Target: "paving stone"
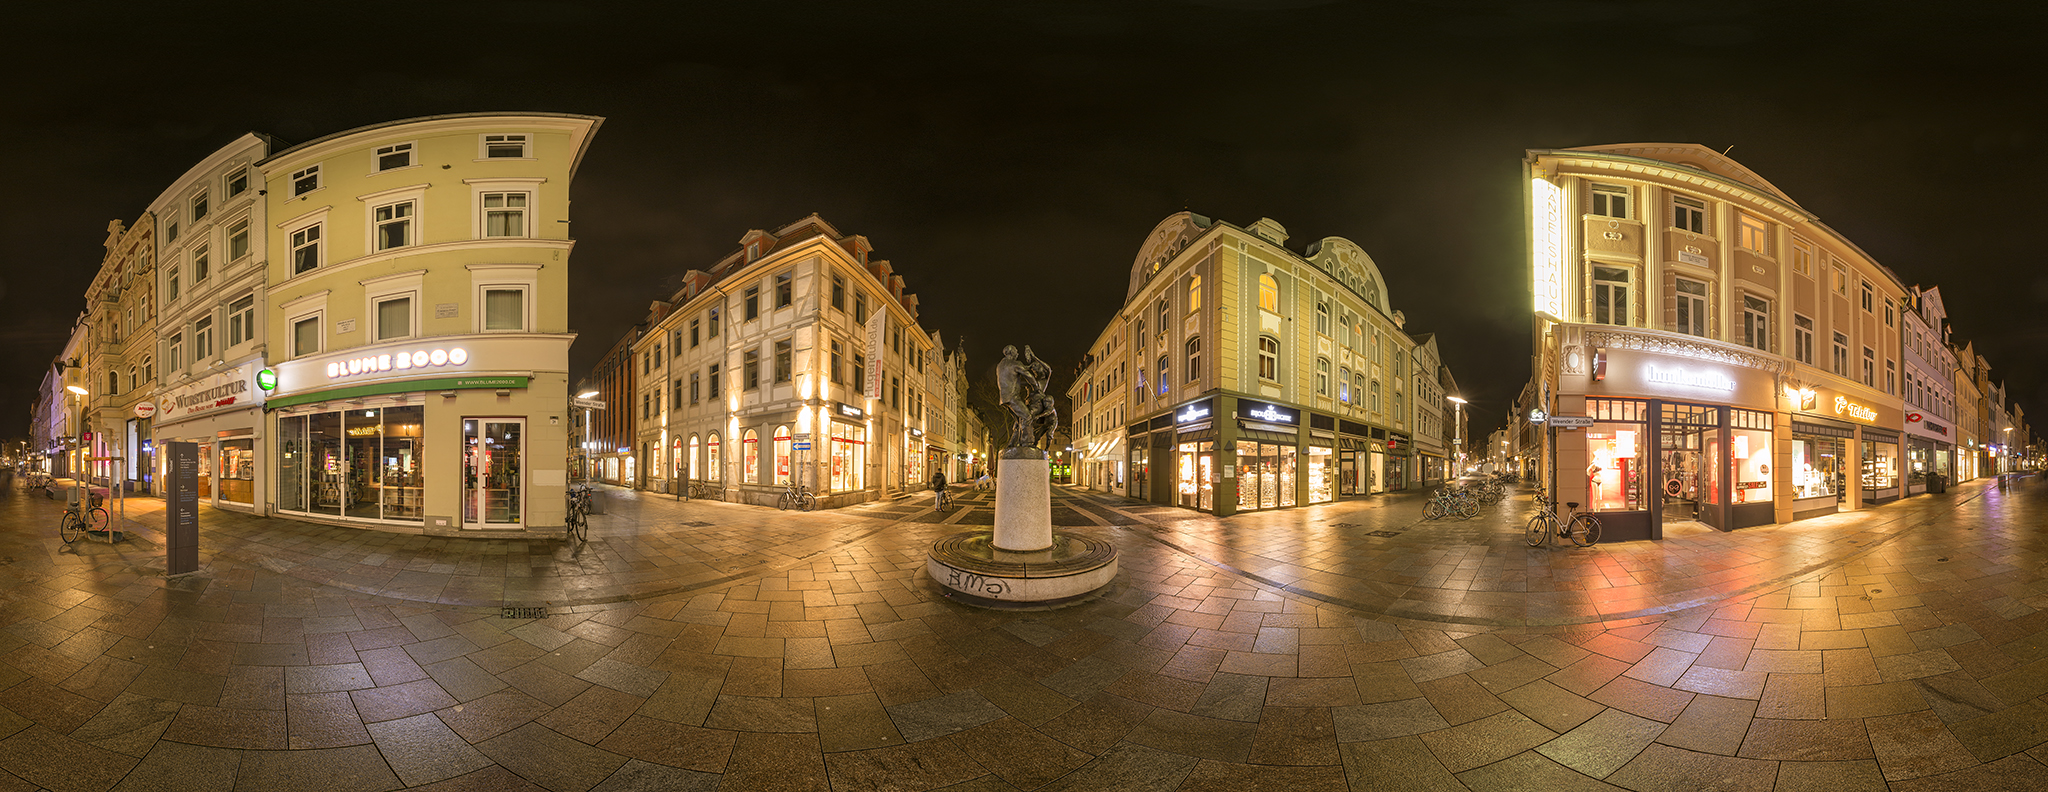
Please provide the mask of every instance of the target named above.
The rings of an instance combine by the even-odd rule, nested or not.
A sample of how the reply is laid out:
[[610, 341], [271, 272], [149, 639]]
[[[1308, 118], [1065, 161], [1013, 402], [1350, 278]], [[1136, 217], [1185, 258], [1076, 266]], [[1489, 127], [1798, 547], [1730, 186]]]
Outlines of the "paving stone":
[[1200, 762], [1179, 786], [1176, 792], [1240, 792], [1244, 790], [1264, 788], [1293, 790], [1301, 792], [1343, 792], [1349, 788], [1342, 768], [1337, 766], [1317, 767], [1297, 767], [1250, 765], [1205, 760]]
[[1345, 774], [1352, 790], [1376, 792], [1461, 792], [1465, 788], [1419, 737], [1409, 736], [1377, 741], [1345, 743], [1341, 745]]
[[1425, 734], [1421, 738], [1452, 773], [1460, 772], [1511, 756], [1553, 739], [1556, 734], [1517, 712], [1508, 711], [1484, 719]]
[[624, 757], [574, 740], [534, 723], [527, 723], [505, 733], [476, 744], [476, 750], [524, 778], [551, 789], [589, 789], [608, 777], [626, 761]]
[[1712, 789], [1733, 792], [1768, 792], [1773, 789], [1779, 763], [1695, 752], [1653, 743], [1622, 768], [1606, 778], [1609, 783], [1638, 792], [1675, 789]]
[[1830, 761], [1875, 758], [1861, 720], [1790, 720], [1758, 718], [1752, 721], [1739, 753], [1744, 758], [1770, 759], [1796, 761]]
[[628, 761], [590, 792], [716, 792], [722, 779], [721, 775], [673, 768], [632, 759]]
[[1645, 683], [1631, 678], [1621, 677], [1611, 681], [1589, 696], [1591, 700], [1647, 718], [1667, 723], [1674, 720], [1696, 694]]
[[1733, 756], [1739, 751], [1757, 707], [1754, 701], [1703, 695], [1696, 697], [1675, 721], [1657, 737], [1657, 741], [1676, 747], [1698, 752]]
[[387, 720], [369, 724], [367, 730], [385, 760], [406, 786], [417, 786], [461, 776], [492, 764], [491, 760], [465, 741], [433, 714], [427, 713], [394, 720]]
[[1063, 777], [1040, 788], [1045, 792], [1081, 792], [1106, 789], [1129, 790], [1133, 792], [1173, 792], [1200, 762], [1197, 758], [1134, 744], [1123, 744], [1101, 754], [1086, 764]]
[[1967, 748], [1951, 734], [1938, 717], [1926, 710], [1892, 716], [1871, 718], [1865, 721], [1867, 733], [1885, 781], [1897, 781], [1945, 773], [1974, 765], [1976, 761]]
[[238, 750], [190, 745], [168, 741], [154, 742], [147, 755], [113, 788], [114, 792], [161, 792], [168, 790], [232, 789], [242, 760], [242, 752]]
[[1019, 789], [1034, 789], [1051, 782], [1088, 763], [1092, 757], [1045, 735], [1014, 718], [1004, 718], [943, 738], [951, 741], [982, 767]]
[[706, 773], [722, 773], [726, 770], [739, 734], [731, 731], [694, 727], [642, 716], [631, 716], [595, 745], [599, 748], [614, 754], [664, 766]]
[[1635, 716], [1615, 709], [1608, 709], [1572, 730], [1537, 747], [1537, 751], [1552, 760], [1593, 778], [1604, 778], [1630, 761], [1665, 729], [1664, 723]]
[[1526, 790], [1543, 790], [1547, 792], [1611, 792], [1618, 788], [1560, 765], [1535, 751], [1527, 751], [1504, 760], [1458, 774], [1457, 779], [1473, 792], [1522, 792]]
[[362, 745], [342, 748], [289, 751], [247, 751], [243, 753], [235, 787], [236, 792], [290, 792], [294, 791], [377, 792], [399, 788], [403, 784], [392, 772], [374, 745]]
[[1888, 788], [1874, 760], [1857, 760], [1853, 761], [1798, 761], [1781, 763], [1775, 792], [1884, 792]]

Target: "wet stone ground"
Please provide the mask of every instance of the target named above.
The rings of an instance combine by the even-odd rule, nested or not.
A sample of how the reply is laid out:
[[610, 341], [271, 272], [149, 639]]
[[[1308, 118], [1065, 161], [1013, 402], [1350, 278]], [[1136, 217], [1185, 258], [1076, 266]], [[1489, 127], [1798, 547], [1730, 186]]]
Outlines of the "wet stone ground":
[[[923, 575], [923, 550], [937, 537], [993, 521], [988, 496], [963, 490], [959, 507], [934, 513], [929, 495], [810, 514], [614, 491], [586, 546], [545, 534], [493, 539], [434, 538], [203, 511], [205, 570], [164, 578], [160, 502], [126, 503], [128, 542], [63, 545], [54, 535], [60, 504], [13, 486], [0, 491], [0, 790], [638, 790], [957, 790], [1535, 789], [1924, 790], [2043, 789], [2048, 766], [2048, 485], [2036, 477], [2004, 489], [1979, 481], [1872, 510], [1774, 527], [1587, 548], [1530, 549], [1520, 539], [1528, 498], [1518, 493], [1467, 522], [1421, 522], [1419, 493], [1219, 519], [1056, 487], [1056, 523], [1120, 547], [1123, 573], [1102, 599], [1051, 612], [987, 612], [949, 602]], [[507, 607], [540, 608], [543, 618], [506, 618]]]

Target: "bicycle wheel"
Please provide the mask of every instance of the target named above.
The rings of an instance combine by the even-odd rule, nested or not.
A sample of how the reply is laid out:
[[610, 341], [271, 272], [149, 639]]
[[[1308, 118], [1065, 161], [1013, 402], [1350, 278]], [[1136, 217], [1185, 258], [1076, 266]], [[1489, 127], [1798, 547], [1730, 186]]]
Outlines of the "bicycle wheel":
[[1444, 512], [1442, 504], [1437, 501], [1431, 501], [1425, 505], [1423, 512], [1423, 518], [1427, 521], [1432, 521], [1441, 520], [1444, 516]]
[[75, 514], [67, 511], [62, 517], [60, 523], [60, 538], [68, 545], [74, 543], [84, 535], [84, 525], [80, 522]]
[[87, 514], [87, 529], [94, 532], [103, 532], [108, 530], [110, 522], [110, 515], [105, 508], [93, 507]]
[[797, 506], [800, 511], [807, 512], [815, 510], [817, 501], [815, 495], [808, 492], [804, 492], [799, 495], [797, 499]]
[[1468, 498], [1461, 501], [1459, 514], [1462, 519], [1469, 519], [1476, 518], [1480, 511], [1480, 504], [1476, 499]]
[[1542, 546], [1554, 527], [1554, 518], [1547, 519], [1548, 515], [1540, 513], [1531, 517], [1527, 524], [1526, 530], [1528, 544], [1533, 547]]
[[1597, 518], [1589, 514], [1579, 514], [1574, 517], [1568, 530], [1569, 535], [1574, 544], [1581, 547], [1586, 547], [1596, 544], [1599, 538], [1601, 530], [1601, 525]]

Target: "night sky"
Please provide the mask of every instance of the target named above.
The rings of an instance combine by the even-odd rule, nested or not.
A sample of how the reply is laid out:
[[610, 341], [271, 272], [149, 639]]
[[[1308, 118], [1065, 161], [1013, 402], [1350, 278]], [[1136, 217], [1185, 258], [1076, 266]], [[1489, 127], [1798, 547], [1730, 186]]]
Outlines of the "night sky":
[[1474, 409], [1473, 430], [1494, 429], [1529, 372], [1520, 161], [1524, 150], [1622, 142], [1693, 142], [1728, 151], [1911, 283], [1941, 285], [1959, 339], [1973, 339], [2039, 426], [2048, 414], [2048, 276], [2037, 239], [2048, 166], [2038, 4], [1468, 2], [1444, 3], [1267, 0], [781, 3], [749, 0], [632, 6], [590, 3], [328, 4], [316, 15], [277, 2], [233, 11], [223, 4], [45, 3], [13, 8], [0, 146], [8, 189], [0, 191], [0, 437], [22, 436], [41, 375], [60, 351], [102, 257], [107, 220], [133, 221], [174, 178], [243, 131], [265, 131], [292, 144], [364, 124], [450, 112], [532, 109], [606, 116], [573, 187], [572, 376], [579, 375], [683, 273], [726, 256], [749, 228], [773, 229], [816, 211], [845, 233], [866, 235], [920, 296], [924, 326], [966, 339], [975, 374], [984, 377], [1002, 343], [1030, 343], [1065, 376], [1122, 300], [1131, 261], [1153, 224], [1182, 208], [1244, 226], [1265, 215], [1287, 226], [1294, 250], [1325, 236], [1349, 237], [1376, 259], [1411, 332], [1433, 332]]

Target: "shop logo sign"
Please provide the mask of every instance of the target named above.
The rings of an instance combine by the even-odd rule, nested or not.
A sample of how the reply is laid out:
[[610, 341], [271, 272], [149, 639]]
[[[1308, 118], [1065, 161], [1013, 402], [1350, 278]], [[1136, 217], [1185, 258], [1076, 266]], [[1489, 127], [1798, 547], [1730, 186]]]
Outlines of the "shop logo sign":
[[465, 349], [437, 349], [368, 356], [327, 363], [326, 374], [330, 379], [400, 370], [464, 365], [470, 357]]
[[1200, 405], [1190, 405], [1176, 416], [1176, 423], [1185, 423], [1210, 416], [1210, 410], [1206, 406]]
[[1290, 413], [1279, 409], [1271, 405], [1266, 405], [1247, 412], [1247, 416], [1260, 420], [1272, 423], [1295, 423], [1296, 417]]
[[1834, 409], [1837, 414], [1845, 414], [1857, 419], [1867, 421], [1875, 421], [1877, 417], [1877, 411], [1849, 401], [1844, 396], [1837, 396], [1834, 401]]
[[1711, 371], [1693, 372], [1683, 368], [1665, 367], [1650, 365], [1646, 367], [1647, 380], [1654, 383], [1696, 387], [1727, 391], [1735, 391], [1735, 382], [1723, 374]]

